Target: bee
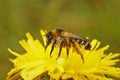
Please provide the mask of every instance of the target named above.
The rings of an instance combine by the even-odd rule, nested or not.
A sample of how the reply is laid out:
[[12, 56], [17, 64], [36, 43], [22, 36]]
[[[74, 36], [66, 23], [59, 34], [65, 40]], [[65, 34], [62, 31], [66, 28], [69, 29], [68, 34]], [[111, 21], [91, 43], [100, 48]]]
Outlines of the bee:
[[69, 51], [69, 49], [72, 45], [76, 51], [80, 54], [82, 59], [83, 59], [83, 56], [80, 50], [79, 49], [80, 46], [83, 45], [84, 45], [86, 50], [90, 50], [91, 46], [91, 43], [90, 45], [89, 40], [83, 37], [79, 36], [77, 36], [64, 30], [60, 29], [54, 29], [49, 32], [45, 34], [47, 35], [45, 35], [47, 40], [46, 43], [47, 41], [47, 43], [45, 47], [45, 50], [51, 42], [52, 44], [53, 42], [52, 47], [50, 53], [51, 56], [52, 52], [53, 51], [55, 46], [58, 45], [59, 45], [60, 49], [59, 50], [58, 58], [59, 57], [62, 49], [62, 47], [66, 47], [67, 53], [68, 55]]

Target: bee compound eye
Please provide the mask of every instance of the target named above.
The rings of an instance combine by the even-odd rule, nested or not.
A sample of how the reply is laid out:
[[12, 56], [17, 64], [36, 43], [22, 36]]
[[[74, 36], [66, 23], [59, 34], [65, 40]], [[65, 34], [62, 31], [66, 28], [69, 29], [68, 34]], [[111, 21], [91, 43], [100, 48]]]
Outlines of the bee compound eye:
[[48, 38], [50, 41], [52, 39], [52, 35], [49, 35]]
[[47, 33], [46, 37], [47, 37], [48, 40], [51, 40], [53, 37], [51, 32]]

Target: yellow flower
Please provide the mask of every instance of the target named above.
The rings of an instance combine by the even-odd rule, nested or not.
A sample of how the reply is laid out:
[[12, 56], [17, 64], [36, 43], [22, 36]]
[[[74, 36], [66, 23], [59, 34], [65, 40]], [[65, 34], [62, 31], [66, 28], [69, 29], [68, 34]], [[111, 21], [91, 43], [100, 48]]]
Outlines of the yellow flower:
[[83, 60], [81, 58], [80, 53], [79, 55], [76, 51], [75, 52], [73, 47], [70, 47], [69, 52], [69, 53], [67, 56], [66, 49], [67, 48], [62, 48], [61, 54], [59, 58], [58, 59], [59, 46], [55, 46], [51, 56], [50, 57], [50, 52], [52, 44], [50, 44], [46, 50], [45, 50], [46, 40], [45, 33], [42, 29], [41, 32], [44, 43], [44, 44], [43, 46], [41, 43], [38, 39], [34, 40], [32, 36], [28, 33], [26, 35], [28, 39], [27, 41], [23, 39], [19, 42], [26, 51], [25, 53], [21, 54], [15, 52], [10, 49], [8, 49], [10, 53], [11, 53], [17, 57], [14, 59], [10, 59], [10, 61], [14, 64], [14, 68], [7, 74], [7, 80], [39, 80], [43, 78], [47, 79], [48, 80], [62, 80], [60, 79], [67, 80], [73, 80], [71, 79], [78, 80], [112, 80], [113, 77], [117, 77], [119, 80], [120, 76], [120, 68], [113, 66], [120, 60], [116, 58], [119, 56], [120, 56], [120, 53], [113, 53], [105, 54], [104, 52], [107, 48], [108, 50], [109, 45], [106, 46], [98, 49], [100, 42], [95, 39], [91, 42], [92, 47], [91, 50], [85, 50], [83, 45], [80, 49], [82, 54], [83, 54], [84, 59], [84, 63]]

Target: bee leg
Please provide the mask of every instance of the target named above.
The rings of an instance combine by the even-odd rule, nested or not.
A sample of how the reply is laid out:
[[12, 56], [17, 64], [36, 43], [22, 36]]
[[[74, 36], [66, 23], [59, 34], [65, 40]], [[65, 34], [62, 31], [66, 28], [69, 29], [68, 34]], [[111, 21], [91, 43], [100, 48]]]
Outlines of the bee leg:
[[46, 49], [50, 43], [47, 43], [45, 46], [45, 51]]
[[79, 49], [79, 48], [78, 44], [73, 41], [71, 41], [73, 45], [73, 46], [78, 53], [80, 54], [81, 58], [83, 61], [84, 64], [84, 59], [83, 55]]
[[77, 52], [80, 54], [81, 58], [83, 61], [84, 63], [84, 59], [83, 55], [80, 50], [76, 48]]
[[68, 56], [69, 52], [70, 44], [68, 43], [66, 47], [67, 54]]
[[45, 46], [45, 51], [46, 49], [52, 41], [47, 41], [47, 44]]
[[58, 56], [59, 58], [62, 50], [63, 44], [64, 46], [64, 41], [62, 41], [60, 45], [59, 54], [58, 52]]
[[46, 44], [45, 47], [45, 51], [46, 53], [46, 48], [49, 46], [50, 42]]
[[67, 55], [69, 54], [70, 42], [70, 40], [65, 38], [65, 42], [64, 40], [65, 44]]
[[56, 43], [56, 38], [52, 45], [52, 46], [50, 53], [50, 57], [54, 49], [54, 47]]
[[80, 50], [76, 48], [77, 52], [80, 54], [81, 58], [83, 61], [84, 64], [84, 59], [83, 55]]

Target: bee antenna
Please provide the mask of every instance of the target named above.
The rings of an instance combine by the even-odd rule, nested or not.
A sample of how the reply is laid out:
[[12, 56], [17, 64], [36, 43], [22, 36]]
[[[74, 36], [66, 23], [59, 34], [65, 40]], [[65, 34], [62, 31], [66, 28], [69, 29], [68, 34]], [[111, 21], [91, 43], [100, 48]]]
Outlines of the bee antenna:
[[47, 36], [45, 35], [47, 34], [43, 35], [43, 36]]

